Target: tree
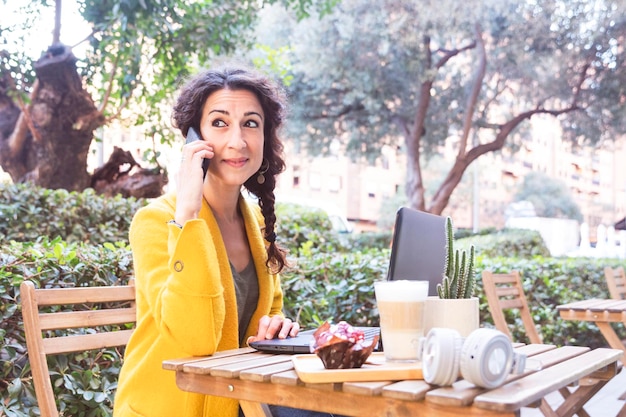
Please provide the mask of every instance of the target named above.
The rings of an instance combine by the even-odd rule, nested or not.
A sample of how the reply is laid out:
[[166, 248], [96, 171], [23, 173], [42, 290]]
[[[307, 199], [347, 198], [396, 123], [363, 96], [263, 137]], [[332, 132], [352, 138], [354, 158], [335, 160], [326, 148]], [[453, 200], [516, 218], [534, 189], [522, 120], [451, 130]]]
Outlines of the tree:
[[533, 205], [537, 216], [544, 217], [573, 219], [579, 222], [583, 222], [583, 216], [570, 191], [566, 184], [543, 173], [539, 172], [531, 172], [525, 176], [523, 181], [514, 197], [514, 201], [530, 201]]
[[30, 16], [20, 28], [4, 23], [0, 26], [0, 40], [5, 46], [18, 29], [31, 28], [30, 36], [41, 36], [33, 17], [54, 5], [55, 26], [50, 46], [35, 63], [18, 49], [0, 51], [0, 166], [11, 175], [14, 182], [30, 181], [43, 187], [79, 190], [92, 186], [100, 192], [147, 197], [160, 195], [168, 176], [160, 165], [151, 170], [142, 169], [131, 175], [131, 169], [139, 166], [130, 153], [117, 148], [108, 163], [92, 175], [87, 172], [87, 154], [96, 129], [116, 119], [122, 119], [127, 124], [150, 126], [146, 136], [155, 143], [172, 141], [173, 134], [169, 129], [169, 113], [163, 109], [182, 79], [199, 67], [208, 64], [218, 56], [252, 44], [248, 35], [259, 11], [265, 4], [280, 1], [302, 19], [312, 11], [322, 15], [328, 12], [335, 0], [272, 0], [259, 2], [159, 0], [79, 0], [81, 14], [94, 30], [88, 38], [89, 47], [85, 61], [77, 61], [71, 46], [62, 43], [61, 10], [62, 0], [31, 0], [23, 6], [24, 16]]
[[[623, 44], [626, 37], [626, 24], [623, 1], [550, 0], [541, 2], [508, 0], [458, 2], [454, 0], [430, 1], [392, 0], [380, 1], [375, 8], [367, 0], [345, 0], [321, 22], [294, 24], [289, 57], [293, 65], [294, 81], [291, 85], [293, 112], [292, 136], [301, 141], [314, 153], [327, 152], [331, 140], [340, 139], [349, 153], [376, 159], [382, 146], [389, 145], [404, 149], [407, 155], [407, 194], [411, 207], [441, 214], [468, 166], [480, 156], [501, 150], [505, 145], [516, 146], [526, 133], [527, 121], [537, 114], [553, 115], [563, 126], [564, 132], [575, 143], [595, 143], [620, 137], [626, 124], [626, 69]], [[455, 146], [456, 159], [430, 200], [426, 201], [422, 166], [426, 158], [441, 152], [445, 143]]]

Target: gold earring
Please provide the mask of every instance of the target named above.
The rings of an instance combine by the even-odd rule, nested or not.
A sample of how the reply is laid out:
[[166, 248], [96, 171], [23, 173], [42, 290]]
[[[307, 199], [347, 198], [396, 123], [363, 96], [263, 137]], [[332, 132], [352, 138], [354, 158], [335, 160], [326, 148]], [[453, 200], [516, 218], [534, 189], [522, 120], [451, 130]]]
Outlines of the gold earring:
[[257, 180], [258, 184], [264, 184], [265, 180], [265, 178], [264, 174], [268, 171], [269, 167], [269, 162], [265, 159], [264, 158], [261, 166], [258, 172]]

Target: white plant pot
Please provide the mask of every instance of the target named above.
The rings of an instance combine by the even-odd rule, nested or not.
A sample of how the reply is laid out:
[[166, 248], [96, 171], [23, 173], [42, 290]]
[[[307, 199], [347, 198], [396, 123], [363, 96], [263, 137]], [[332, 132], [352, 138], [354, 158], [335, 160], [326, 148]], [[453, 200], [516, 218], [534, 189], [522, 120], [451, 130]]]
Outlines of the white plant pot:
[[468, 299], [441, 299], [437, 296], [429, 296], [425, 302], [424, 323], [424, 335], [426, 335], [431, 328], [451, 328], [457, 330], [462, 337], [466, 337], [473, 331], [479, 328], [479, 300], [476, 296]]

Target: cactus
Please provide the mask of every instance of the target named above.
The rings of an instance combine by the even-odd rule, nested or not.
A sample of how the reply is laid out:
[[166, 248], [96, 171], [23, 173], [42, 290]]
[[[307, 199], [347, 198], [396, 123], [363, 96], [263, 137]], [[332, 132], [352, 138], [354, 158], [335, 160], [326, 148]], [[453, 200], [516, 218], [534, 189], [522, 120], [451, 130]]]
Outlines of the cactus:
[[441, 283], [437, 285], [437, 291], [440, 299], [451, 299], [470, 298], [473, 296], [476, 280], [474, 270], [475, 247], [472, 244], [468, 255], [466, 250], [454, 249], [454, 237], [451, 217], [447, 217], [446, 222], [446, 241], [447, 250], [445, 264], [445, 270]]

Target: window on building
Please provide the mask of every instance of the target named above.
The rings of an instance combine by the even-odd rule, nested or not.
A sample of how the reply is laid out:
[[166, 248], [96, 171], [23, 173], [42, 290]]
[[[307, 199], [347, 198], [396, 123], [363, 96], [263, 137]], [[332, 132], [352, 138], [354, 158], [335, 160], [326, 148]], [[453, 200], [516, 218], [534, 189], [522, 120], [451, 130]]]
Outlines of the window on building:
[[336, 175], [332, 175], [328, 180], [328, 187], [329, 191], [334, 192], [339, 192], [341, 189], [341, 177]]
[[300, 184], [300, 169], [299, 165], [294, 165], [293, 168], [293, 181], [292, 181], [294, 189], [295, 188], [299, 188]]
[[315, 172], [311, 172], [309, 175], [309, 187], [313, 190], [320, 190], [321, 188], [321, 176], [319, 173]]

